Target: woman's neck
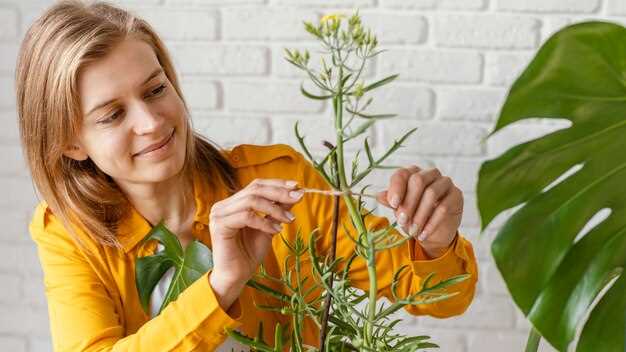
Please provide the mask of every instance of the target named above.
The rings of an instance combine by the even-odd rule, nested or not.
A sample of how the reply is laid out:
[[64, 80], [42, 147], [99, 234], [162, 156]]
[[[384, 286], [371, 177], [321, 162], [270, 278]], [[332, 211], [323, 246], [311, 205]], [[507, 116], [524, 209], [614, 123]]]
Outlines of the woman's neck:
[[120, 184], [120, 186], [134, 208], [153, 226], [163, 220], [168, 229], [180, 236], [184, 236], [187, 231], [191, 228], [195, 212], [195, 201], [193, 191], [193, 183], [191, 178], [187, 179], [179, 174], [167, 180], [158, 183], [140, 184]]

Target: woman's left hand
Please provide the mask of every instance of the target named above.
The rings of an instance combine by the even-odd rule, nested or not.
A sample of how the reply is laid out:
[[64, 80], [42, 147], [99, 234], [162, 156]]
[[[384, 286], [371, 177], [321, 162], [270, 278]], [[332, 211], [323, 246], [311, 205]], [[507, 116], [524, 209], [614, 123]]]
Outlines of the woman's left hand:
[[463, 207], [463, 195], [461, 190], [455, 186], [450, 177], [443, 176], [437, 168], [423, 170], [416, 166], [412, 165], [405, 168], [400, 168], [392, 175], [388, 189], [377, 194], [377, 200], [382, 204], [393, 209], [399, 225], [403, 228], [405, 232], [417, 239], [430, 258], [436, 258], [444, 254], [454, 239], [461, 222]]

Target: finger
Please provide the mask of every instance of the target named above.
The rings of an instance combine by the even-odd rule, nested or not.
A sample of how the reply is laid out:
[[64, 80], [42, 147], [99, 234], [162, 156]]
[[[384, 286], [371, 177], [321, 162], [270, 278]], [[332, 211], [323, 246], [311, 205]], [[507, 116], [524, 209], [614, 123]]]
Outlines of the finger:
[[251, 210], [239, 212], [221, 218], [220, 225], [233, 230], [239, 230], [248, 227], [270, 234], [274, 234], [279, 232], [282, 230], [282, 226], [278, 224], [269, 216], [264, 217], [257, 214]]
[[411, 226], [409, 232], [410, 236], [414, 236], [421, 232], [422, 229], [442, 198], [451, 190], [453, 184], [450, 178], [446, 176], [438, 178], [423, 191], [423, 194], [419, 202], [419, 206], [413, 216]]
[[407, 183], [407, 190], [403, 201], [396, 211], [396, 216], [398, 219], [398, 223], [404, 228], [406, 232], [410, 232], [409, 228], [410, 224], [410, 220], [414, 217], [415, 212], [421, 200], [422, 194], [426, 188], [438, 178], [441, 176], [440, 172], [436, 169], [432, 169], [428, 170], [422, 170], [416, 173], [412, 174]]
[[389, 204], [387, 195], [388, 191], [386, 189], [385, 191], [381, 191], [377, 193], [376, 198], [377, 201], [385, 206], [393, 209], [393, 207]]
[[407, 186], [407, 182], [411, 175], [420, 171], [420, 168], [414, 165], [412, 165], [405, 168], [401, 168], [394, 172], [390, 180], [390, 184], [386, 195], [387, 199], [386, 203], [393, 209], [395, 209], [403, 202], [406, 191]]
[[418, 237], [418, 240], [423, 241], [427, 240], [449, 216], [457, 216], [458, 218], [454, 225], [458, 227], [463, 210], [462, 193], [455, 187], [444, 197], [434, 211], [432, 215], [428, 220], [422, 231]]
[[258, 178], [251, 181], [249, 185], [259, 184], [264, 185], [282, 187], [291, 188], [295, 188], [295, 187], [298, 183], [296, 180], [272, 178], [272, 179], [268, 178], [264, 179]]
[[291, 204], [300, 201], [304, 192], [303, 190], [295, 188], [289, 188], [282, 186], [277, 186], [274, 184], [265, 184], [261, 181], [250, 186], [250, 185], [230, 198], [229, 203], [231, 203], [249, 195], [256, 195], [278, 203], [284, 203]]
[[289, 223], [293, 221], [293, 214], [290, 212], [282, 208], [275, 202], [273, 202], [261, 196], [254, 194], [249, 194], [242, 197], [236, 202], [232, 202], [216, 210], [214, 216], [218, 218], [228, 216], [240, 212], [254, 211], [269, 215], [270, 216], [277, 221]]

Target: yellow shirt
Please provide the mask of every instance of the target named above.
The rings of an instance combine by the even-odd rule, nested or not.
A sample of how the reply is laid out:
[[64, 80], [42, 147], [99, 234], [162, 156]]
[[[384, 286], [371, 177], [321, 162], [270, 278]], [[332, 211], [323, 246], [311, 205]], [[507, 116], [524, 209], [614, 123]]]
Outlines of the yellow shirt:
[[[43, 271], [54, 351], [212, 351], [226, 339], [225, 328], [235, 328], [255, 337], [259, 321], [263, 322], [266, 340], [273, 344], [273, 328], [277, 322], [288, 322], [278, 313], [258, 309], [255, 305], [277, 305], [277, 300], [246, 286], [235, 304], [236, 316], [229, 316], [218, 304], [210, 285], [207, 273], [190, 286], [158, 316], [152, 319], [142, 310], [135, 283], [135, 262], [137, 257], [154, 254], [157, 242], [151, 241], [142, 246], [138, 245], [150, 230], [150, 225], [136, 210], [132, 210], [119, 226], [118, 237], [123, 249], [99, 245], [84, 234], [79, 233], [85, 247], [92, 250], [92, 255], [76, 244], [44, 202], [37, 207], [29, 227], [32, 237], [36, 243]], [[404, 270], [398, 290], [402, 297], [419, 290], [424, 276], [435, 271], [439, 280], [463, 273], [472, 274], [469, 279], [448, 288], [452, 292], [460, 292], [451, 299], [428, 305], [407, 306], [406, 310], [413, 315], [427, 314], [436, 317], [447, 317], [464, 313], [473, 298], [477, 277], [477, 266], [471, 244], [459, 234], [444, 256], [429, 261], [417, 241], [411, 240], [405, 245], [382, 252], [377, 256], [378, 296], [391, 299], [390, 285], [394, 271], [407, 263], [412, 270]], [[328, 185], [305, 158], [288, 145], [281, 144], [262, 146], [242, 144], [224, 153], [237, 170], [239, 181], [243, 187], [256, 178], [296, 179], [301, 187], [329, 189]], [[306, 240], [313, 229], [320, 227], [320, 234], [329, 234], [332, 224], [333, 197], [306, 192], [301, 201], [291, 208], [297, 220], [283, 226], [282, 235], [293, 241], [298, 226]], [[227, 197], [225, 189], [209, 189], [207, 181], [198, 178], [194, 182], [196, 209], [193, 230], [194, 237], [211, 247], [208, 225], [211, 204]], [[277, 234], [264, 263], [266, 270], [273, 276], [280, 276], [284, 259], [289, 252]], [[352, 285], [363, 290], [369, 289], [366, 263], [359, 259], [352, 266], [349, 275]], [[337, 256], [347, 258], [354, 251], [354, 244], [339, 226]], [[385, 217], [366, 216], [367, 228], [381, 228], [390, 224]], [[309, 325], [305, 330], [305, 342], [317, 346], [317, 330]], [[349, 214], [341, 201], [340, 218], [349, 225]], [[322, 253], [330, 247], [330, 235], [318, 245]], [[286, 293], [285, 289], [268, 282], [262, 282]], [[305, 261], [302, 271], [310, 273], [310, 266]]]

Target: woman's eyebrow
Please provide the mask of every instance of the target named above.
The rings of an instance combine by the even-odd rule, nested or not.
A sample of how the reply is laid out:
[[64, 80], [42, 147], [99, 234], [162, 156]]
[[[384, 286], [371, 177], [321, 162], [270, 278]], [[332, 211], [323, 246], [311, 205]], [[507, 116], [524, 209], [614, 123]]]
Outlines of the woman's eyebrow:
[[[159, 67], [152, 72], [139, 86], [145, 85], [148, 82], [155, 77], [162, 73], [163, 71], [162, 67]], [[85, 116], [88, 116], [95, 111], [115, 101], [118, 98], [114, 98], [101, 103], [93, 107]]]

